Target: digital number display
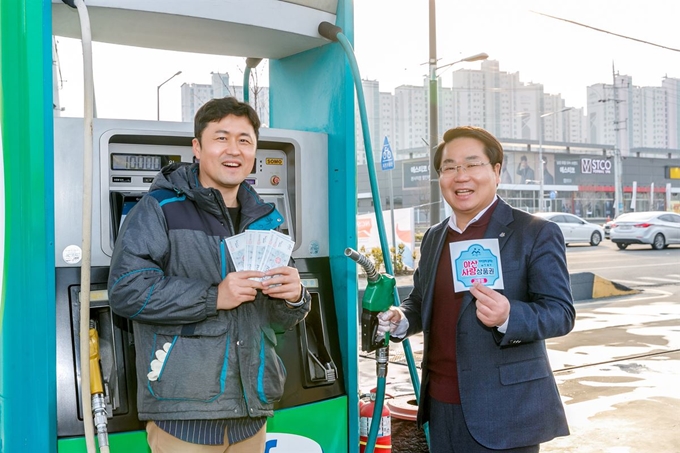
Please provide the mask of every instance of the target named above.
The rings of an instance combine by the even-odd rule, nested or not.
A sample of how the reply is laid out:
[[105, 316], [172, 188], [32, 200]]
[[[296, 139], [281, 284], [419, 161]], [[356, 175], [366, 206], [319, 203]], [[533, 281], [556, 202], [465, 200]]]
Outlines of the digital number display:
[[170, 163], [182, 161], [181, 160], [180, 156], [157, 155], [141, 154], [111, 154], [111, 170], [118, 170], [143, 171], [160, 171], [162, 167]]

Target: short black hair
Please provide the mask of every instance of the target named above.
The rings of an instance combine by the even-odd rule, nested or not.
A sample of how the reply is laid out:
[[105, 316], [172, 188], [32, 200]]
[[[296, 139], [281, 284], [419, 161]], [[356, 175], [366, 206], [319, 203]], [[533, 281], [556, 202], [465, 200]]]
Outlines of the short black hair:
[[460, 126], [446, 131], [443, 136], [443, 141], [438, 145], [433, 158], [433, 164], [436, 172], [438, 173], [441, 167], [441, 161], [444, 147], [448, 143], [457, 138], [466, 137], [477, 139], [484, 144], [484, 150], [493, 167], [498, 163], [502, 165], [503, 159], [503, 148], [499, 141], [489, 132], [481, 128], [473, 126]]
[[238, 101], [235, 97], [225, 97], [223, 98], [216, 98], [212, 99], [199, 108], [194, 119], [194, 135], [200, 144], [201, 139], [201, 135], [209, 123], [213, 122], [217, 122], [229, 115], [248, 118], [255, 131], [256, 139], [259, 139], [259, 130], [261, 123], [256, 111], [247, 103]]

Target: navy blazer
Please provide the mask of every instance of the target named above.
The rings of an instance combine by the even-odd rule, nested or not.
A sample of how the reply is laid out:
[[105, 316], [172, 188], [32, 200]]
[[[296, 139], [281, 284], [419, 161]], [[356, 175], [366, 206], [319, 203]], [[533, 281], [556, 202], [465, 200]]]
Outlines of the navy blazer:
[[[461, 404], [468, 430], [479, 443], [490, 449], [506, 449], [538, 444], [569, 433], [565, 413], [549, 362], [545, 343], [546, 339], [565, 335], [573, 329], [575, 318], [563, 235], [556, 224], [513, 208], [499, 198], [484, 238], [499, 238], [504, 287], [501, 291], [509, 300], [511, 307], [506, 333], [502, 334], [495, 328], [486, 327], [477, 319], [475, 302], [469, 291], [464, 294], [459, 317], [456, 330], [457, 360]], [[421, 258], [414, 276], [414, 289], [401, 305], [409, 323], [408, 335], [424, 332], [423, 374], [418, 419], [420, 424], [427, 422], [428, 351], [435, 277], [441, 253], [446, 242], [448, 218], [426, 231], [420, 247]]]

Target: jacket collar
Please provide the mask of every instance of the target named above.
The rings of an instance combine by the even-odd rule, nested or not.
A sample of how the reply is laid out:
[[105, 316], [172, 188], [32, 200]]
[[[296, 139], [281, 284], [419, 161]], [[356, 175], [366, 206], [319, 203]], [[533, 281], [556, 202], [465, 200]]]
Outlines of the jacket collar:
[[497, 238], [499, 241], [499, 249], [502, 251], [507, 241], [514, 231], [507, 226], [514, 220], [512, 209], [506, 202], [499, 197], [497, 205], [491, 217], [489, 224], [485, 233], [484, 238]]
[[[203, 210], [219, 218], [225, 216], [226, 208], [220, 192], [216, 189], [203, 187], [199, 181], [199, 163], [175, 163], [163, 168], [161, 172], [155, 178], [150, 190], [163, 189], [174, 191], [179, 194], [184, 194], [189, 199], [193, 201]], [[267, 218], [264, 224], [255, 229], [274, 229], [283, 222], [281, 215], [275, 211], [273, 204], [265, 202], [249, 184], [244, 181], [239, 186], [237, 197], [241, 210], [241, 224], [246, 226], [258, 219]], [[274, 215], [270, 220], [268, 215], [273, 213]]]

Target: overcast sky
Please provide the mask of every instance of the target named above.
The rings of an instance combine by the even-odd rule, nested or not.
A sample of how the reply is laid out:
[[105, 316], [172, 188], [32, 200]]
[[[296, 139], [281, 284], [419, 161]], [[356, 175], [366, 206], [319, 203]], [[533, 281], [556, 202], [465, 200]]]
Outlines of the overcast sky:
[[[612, 63], [618, 73], [632, 76], [635, 86], [660, 86], [664, 76], [680, 78], [680, 53], [608, 34], [537, 14], [544, 13], [675, 49], [680, 49], [680, 36], [677, 32], [680, 4], [679, 0], [542, 0], [438, 0], [437, 5], [437, 54], [440, 66], [483, 51], [499, 62], [501, 72], [519, 72], [522, 82], [542, 83], [548, 93], [562, 95], [568, 106], [586, 107], [586, 86], [598, 83], [612, 83]], [[97, 108], [99, 116], [140, 119], [156, 119], [156, 87], [180, 69], [183, 73], [163, 86], [160, 93], [161, 119], [180, 121], [181, 83], [210, 83], [210, 72], [230, 72], [233, 84], [242, 85], [243, 59], [171, 52], [94, 43], [94, 58]], [[428, 72], [429, 45], [428, 0], [355, 0], [355, 50], [362, 79], [378, 80], [382, 91], [393, 92], [395, 87], [406, 84], [421, 85]], [[82, 64], [80, 60], [81, 45], [78, 40], [58, 38], [62, 80], [60, 98], [67, 116], [82, 116]], [[457, 69], [478, 69], [481, 63], [460, 63], [440, 72], [444, 86], [451, 86], [451, 72]]]

